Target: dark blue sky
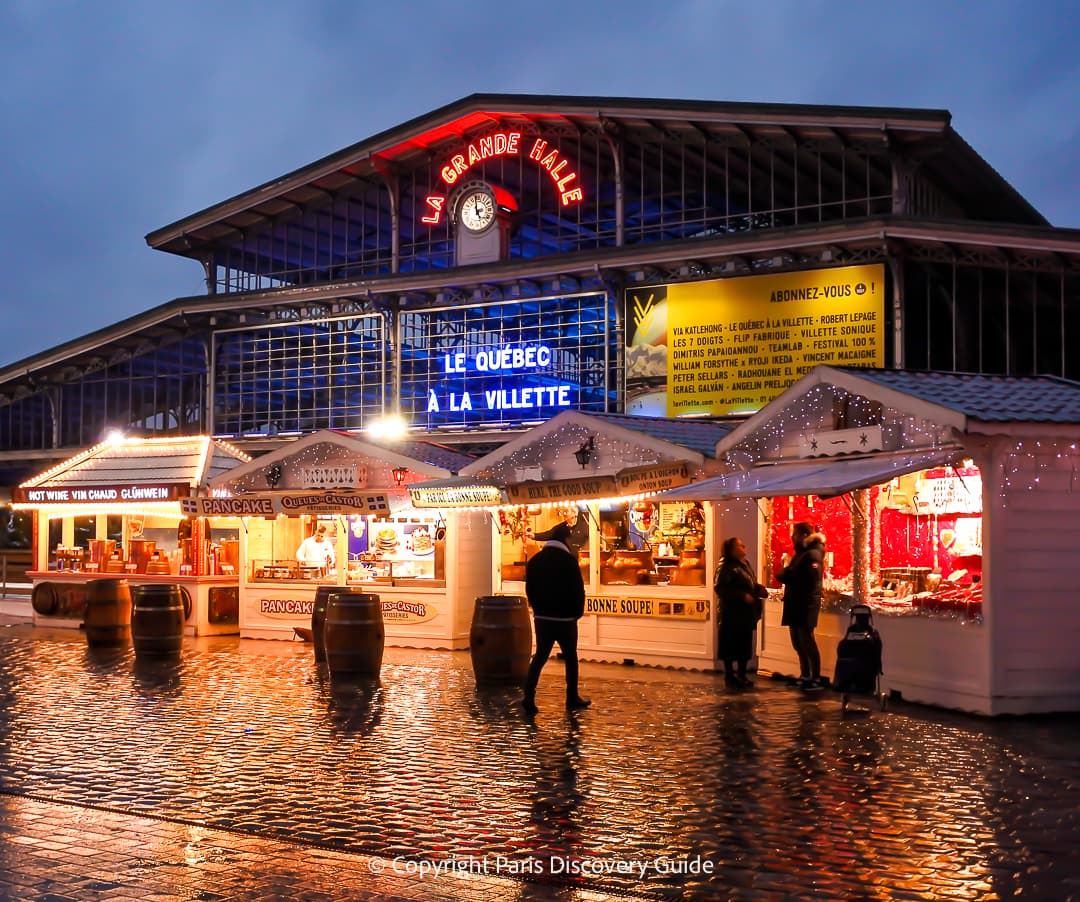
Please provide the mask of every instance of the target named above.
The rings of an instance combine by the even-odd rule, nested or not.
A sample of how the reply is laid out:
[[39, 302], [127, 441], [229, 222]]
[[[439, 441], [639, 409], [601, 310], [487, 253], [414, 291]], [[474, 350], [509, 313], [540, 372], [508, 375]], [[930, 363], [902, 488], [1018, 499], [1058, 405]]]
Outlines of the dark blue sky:
[[201, 266], [147, 248], [144, 234], [436, 107], [476, 92], [665, 97], [690, 99], [943, 108], [952, 112], [954, 129], [1056, 226], [1080, 227], [1080, 3], [1055, 0], [884, 3], [873, 0], [757, 0], [615, 0], [512, 5], [504, 0], [387, 3], [382, 0], [192, 0], [177, 4], [115, 0], [10, 0], [0, 3], [0, 205], [0, 252], [5, 278], [0, 297], [5, 336], [0, 367], [180, 296], [203, 293]]

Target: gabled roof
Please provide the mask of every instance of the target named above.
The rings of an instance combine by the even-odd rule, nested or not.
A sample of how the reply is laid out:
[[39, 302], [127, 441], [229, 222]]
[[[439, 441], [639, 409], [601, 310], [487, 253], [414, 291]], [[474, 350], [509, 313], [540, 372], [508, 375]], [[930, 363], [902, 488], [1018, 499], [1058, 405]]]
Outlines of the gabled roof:
[[735, 427], [736, 423], [720, 423], [714, 420], [686, 418], [667, 418], [608, 413], [589, 413], [590, 419], [595, 420], [601, 429], [604, 425], [621, 427], [699, 452], [706, 457], [714, 457], [716, 444]]
[[823, 367], [822, 369], [848, 375], [860, 381], [883, 387], [962, 414], [969, 419], [983, 422], [1080, 423], [1080, 383], [1054, 376], [1013, 376], [925, 371]]
[[926, 439], [936, 445], [951, 436], [974, 432], [999, 431], [1002, 423], [1080, 427], [1080, 383], [1052, 376], [1009, 376], [828, 366], [822, 365], [814, 368], [718, 442], [717, 456], [731, 460], [740, 456], [756, 457], [767, 445], [777, 446], [784, 431], [814, 426], [831, 406], [830, 396], [846, 394], [882, 404], [896, 415], [919, 418], [935, 426]]
[[392, 441], [380, 440], [376, 441], [350, 433], [334, 430], [321, 430], [307, 435], [233, 469], [214, 482], [214, 486], [229, 485], [240, 485], [265, 472], [275, 464], [293, 459], [324, 445], [333, 445], [352, 458], [380, 461], [390, 467], [403, 467], [425, 477], [448, 477], [476, 459], [437, 443], [421, 440]]
[[23, 483], [22, 488], [49, 486], [70, 488], [111, 484], [172, 484], [189, 486], [192, 490], [205, 489], [211, 479], [251, 460], [248, 455], [228, 444], [205, 436], [193, 437], [109, 440], [92, 447]]
[[[674, 420], [658, 418], [609, 414], [590, 414], [569, 410], [558, 414], [463, 468], [461, 474], [465, 476], [487, 476], [499, 479], [517, 469], [539, 463], [548, 449], [574, 450], [591, 438], [599, 452], [602, 443], [621, 444], [639, 448], [643, 451], [642, 464], [683, 460], [700, 467], [713, 457], [716, 439], [727, 433], [729, 428], [716, 423], [689, 419]], [[592, 465], [602, 471], [604, 467], [602, 459]]]
[[718, 139], [770, 138], [787, 142], [827, 137], [849, 142], [890, 140], [930, 170], [939, 169], [940, 179], [979, 208], [1011, 211], [1014, 222], [1047, 225], [1046, 220], [976, 152], [951, 129], [951, 116], [946, 110], [636, 98], [541, 95], [473, 94], [361, 141], [303, 167], [151, 232], [145, 238], [150, 247], [186, 256], [198, 256], [198, 247], [228, 234], [244, 232], [260, 220], [282, 216], [357, 179], [375, 177], [388, 166], [404, 167], [461, 143], [469, 136], [498, 125], [518, 124], [569, 129], [580, 134], [591, 131], [600, 134], [643, 128], [658, 136], [681, 132]]

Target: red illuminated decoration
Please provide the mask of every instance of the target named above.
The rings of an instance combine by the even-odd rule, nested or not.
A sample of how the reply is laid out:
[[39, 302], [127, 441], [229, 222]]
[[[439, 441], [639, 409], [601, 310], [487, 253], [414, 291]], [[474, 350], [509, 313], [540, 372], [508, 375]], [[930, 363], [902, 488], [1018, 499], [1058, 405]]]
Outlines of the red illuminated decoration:
[[446, 198], [444, 196], [430, 195], [424, 200], [432, 212], [422, 217], [421, 221], [425, 223], [434, 225], [440, 222], [445, 205]]
[[462, 174], [477, 163], [498, 156], [517, 155], [519, 152], [521, 132], [497, 132], [468, 145], [465, 153], [452, 156], [449, 163], [441, 169], [441, 177], [448, 187], [454, 185]]
[[558, 151], [553, 149], [545, 153], [547, 146], [547, 140], [537, 139], [529, 153], [529, 157], [537, 162], [548, 171], [559, 192], [562, 205], [566, 206], [573, 201], [581, 201], [583, 197], [582, 188], [569, 188], [570, 183], [577, 179], [577, 172], [566, 170], [570, 162], [560, 155]]
[[[463, 152], [454, 154], [440, 171], [441, 178], [448, 187], [454, 186], [469, 169], [478, 163], [497, 157], [520, 155], [522, 133], [513, 131], [495, 133], [470, 143]], [[570, 168], [570, 161], [554, 148], [549, 148], [546, 140], [536, 138], [528, 152], [528, 157], [546, 170], [559, 193], [561, 205], [565, 206], [584, 200], [582, 187], [571, 187], [578, 178], [577, 172]], [[440, 224], [446, 205], [446, 195], [431, 194], [424, 199], [431, 212], [421, 217], [422, 222], [432, 225]]]

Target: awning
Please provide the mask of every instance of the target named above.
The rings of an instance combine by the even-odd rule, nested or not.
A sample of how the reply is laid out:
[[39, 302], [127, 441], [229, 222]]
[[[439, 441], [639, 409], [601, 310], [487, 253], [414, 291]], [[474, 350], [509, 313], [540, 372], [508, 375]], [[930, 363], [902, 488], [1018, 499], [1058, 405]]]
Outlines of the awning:
[[966, 454], [961, 449], [951, 448], [874, 455], [869, 457], [818, 459], [760, 465], [748, 470], [734, 472], [677, 488], [654, 496], [661, 501], [712, 501], [740, 497], [771, 497], [795, 495], [833, 496], [887, 482], [894, 477], [938, 466], [955, 466]]

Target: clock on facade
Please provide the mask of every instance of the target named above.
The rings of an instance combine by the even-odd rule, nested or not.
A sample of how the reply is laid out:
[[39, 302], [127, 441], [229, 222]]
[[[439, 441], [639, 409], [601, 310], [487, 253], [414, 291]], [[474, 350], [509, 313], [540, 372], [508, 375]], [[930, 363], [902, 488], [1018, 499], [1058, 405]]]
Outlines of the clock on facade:
[[457, 209], [458, 219], [465, 228], [472, 232], [481, 232], [490, 227], [495, 220], [496, 209], [494, 195], [488, 190], [484, 188], [476, 188], [466, 192], [459, 202]]

